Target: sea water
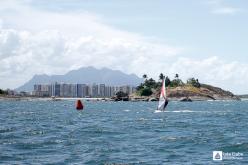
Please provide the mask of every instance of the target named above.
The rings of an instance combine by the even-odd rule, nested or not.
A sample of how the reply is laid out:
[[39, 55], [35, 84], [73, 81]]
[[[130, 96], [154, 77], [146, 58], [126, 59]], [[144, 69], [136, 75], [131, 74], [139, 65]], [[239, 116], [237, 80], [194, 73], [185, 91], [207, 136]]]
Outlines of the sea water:
[[156, 111], [157, 102], [84, 102], [86, 108], [82, 111], [75, 110], [75, 102], [72, 100], [63, 101], [0, 101], [0, 164], [90, 164], [94, 165], [99, 164], [214, 164], [218, 163], [213, 160], [213, 151], [220, 151], [232, 153], [242, 153], [242, 159], [230, 159], [222, 160], [221, 163], [228, 164], [248, 164], [248, 101], [229, 101], [169, 102], [166, 112]]

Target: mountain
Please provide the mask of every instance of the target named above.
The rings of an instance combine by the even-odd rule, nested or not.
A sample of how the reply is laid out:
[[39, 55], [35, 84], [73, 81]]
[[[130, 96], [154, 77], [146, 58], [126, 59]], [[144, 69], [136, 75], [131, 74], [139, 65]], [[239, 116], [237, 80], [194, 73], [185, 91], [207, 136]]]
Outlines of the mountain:
[[64, 75], [52, 75], [50, 76], [45, 74], [32, 76], [34, 77], [33, 78], [21, 86], [16, 89], [18, 91], [32, 91], [33, 89], [34, 84], [45, 84], [57, 82], [62, 83], [60, 82], [69, 83], [74, 83], [91, 84], [95, 83], [98, 84], [103, 83], [107, 85], [111, 85], [115, 86], [122, 85], [131, 85], [135, 86], [142, 82], [143, 80], [134, 74], [126, 74], [118, 70], [112, 70], [107, 68], [97, 69], [93, 67], [82, 67], [81, 69], [75, 70], [70, 71]]

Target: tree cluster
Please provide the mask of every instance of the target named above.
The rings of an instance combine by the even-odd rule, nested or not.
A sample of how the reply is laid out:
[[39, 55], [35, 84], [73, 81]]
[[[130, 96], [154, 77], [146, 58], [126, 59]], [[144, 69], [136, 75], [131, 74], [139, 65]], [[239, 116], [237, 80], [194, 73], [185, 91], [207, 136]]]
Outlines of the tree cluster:
[[0, 89], [0, 94], [4, 95], [7, 94], [7, 91]]
[[143, 76], [144, 82], [139, 85], [136, 89], [137, 89], [137, 93], [142, 96], [148, 96], [152, 95], [153, 91], [152, 93], [153, 90], [157, 90], [161, 88], [162, 84], [162, 80], [166, 81], [165, 82], [165, 86], [167, 87], [170, 87], [175, 88], [173, 87], [183, 86], [187, 84], [188, 85], [195, 87], [200, 88], [201, 85], [200, 84], [198, 80], [199, 79], [192, 78], [188, 79], [186, 84], [180, 79], [178, 74], [176, 74], [173, 80], [170, 80], [170, 79], [167, 75], [166, 78], [162, 72], [159, 76], [159, 81], [156, 82], [154, 79], [150, 78], [148, 80], [148, 77], [145, 73]]
[[201, 86], [201, 85], [198, 80], [198, 79], [193, 78], [189, 78], [187, 81], [187, 85], [188, 84], [197, 88], [200, 88]]

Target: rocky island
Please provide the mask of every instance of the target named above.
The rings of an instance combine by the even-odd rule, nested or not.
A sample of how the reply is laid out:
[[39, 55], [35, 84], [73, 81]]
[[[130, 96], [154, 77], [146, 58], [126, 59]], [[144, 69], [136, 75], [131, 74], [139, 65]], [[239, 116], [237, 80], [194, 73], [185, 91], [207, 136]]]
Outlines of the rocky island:
[[[167, 76], [165, 79], [165, 83], [167, 87], [167, 95], [169, 100], [186, 101], [193, 101], [214, 100], [240, 100], [240, 98], [232, 93], [232, 92], [224, 90], [218, 87], [215, 87], [210, 85], [199, 83], [198, 79], [193, 78], [189, 78], [185, 84], [181, 79], [179, 79], [179, 74], [176, 74], [174, 79], [171, 81]], [[161, 73], [159, 77], [159, 81], [157, 82], [151, 78], [149, 79], [148, 80], [147, 75], [143, 75], [144, 81], [144, 82], [140, 84], [137, 88], [137, 92], [133, 94], [129, 97], [129, 99], [134, 101], [139, 100], [144, 100], [157, 101], [159, 97], [161, 87], [162, 79], [164, 79], [164, 75]]]

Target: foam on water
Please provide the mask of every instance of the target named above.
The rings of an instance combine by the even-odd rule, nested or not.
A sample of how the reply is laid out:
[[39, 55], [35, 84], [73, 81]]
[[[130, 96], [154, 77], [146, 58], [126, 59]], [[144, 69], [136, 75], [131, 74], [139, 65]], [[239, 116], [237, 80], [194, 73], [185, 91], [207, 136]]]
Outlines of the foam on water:
[[185, 110], [173, 110], [175, 111], [170, 111], [172, 112], [181, 113], [179, 112], [185, 113], [198, 112], [200, 111]]
[[185, 110], [172, 110], [174, 111], [168, 110], [163, 111], [159, 110], [155, 110], [154, 113], [164, 113], [162, 112], [167, 113], [172, 113], [170, 112], [181, 113], [179, 112], [184, 113], [197, 112], [201, 112], [199, 111]]
[[166, 111], [156, 110], [155, 109], [154, 113], [161, 113]]

